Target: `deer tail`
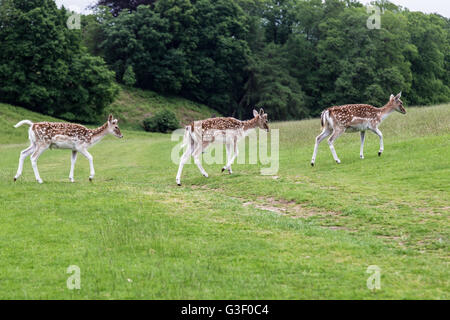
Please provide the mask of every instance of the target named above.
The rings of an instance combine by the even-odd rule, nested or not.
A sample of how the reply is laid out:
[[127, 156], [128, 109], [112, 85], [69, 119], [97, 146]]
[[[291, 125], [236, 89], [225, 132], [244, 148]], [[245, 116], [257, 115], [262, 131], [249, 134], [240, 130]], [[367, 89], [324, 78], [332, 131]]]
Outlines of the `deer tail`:
[[32, 126], [33, 124], [34, 123], [28, 120], [23, 120], [19, 122], [13, 127], [17, 128], [25, 124], [28, 124], [26, 125]]
[[181, 149], [183, 149], [186, 145], [190, 145], [191, 137], [191, 127], [190, 125], [185, 127], [185, 133], [183, 139], [182, 146], [181, 144]]
[[333, 120], [330, 115], [330, 110], [326, 109], [328, 110], [324, 110], [321, 114], [321, 124], [322, 128], [329, 127], [331, 127], [333, 124]]
[[321, 124], [322, 128], [324, 128], [326, 121], [326, 113], [328, 113], [328, 110], [324, 110], [323, 112], [322, 110], [321, 117]]

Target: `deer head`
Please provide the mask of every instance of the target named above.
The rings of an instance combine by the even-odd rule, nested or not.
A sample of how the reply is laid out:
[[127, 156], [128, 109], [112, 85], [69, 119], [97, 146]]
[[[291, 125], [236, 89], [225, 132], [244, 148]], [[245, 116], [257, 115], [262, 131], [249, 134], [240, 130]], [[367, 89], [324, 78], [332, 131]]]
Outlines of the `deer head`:
[[389, 101], [392, 106], [393, 109], [398, 112], [404, 114], [406, 114], [406, 111], [404, 107], [403, 108], [403, 103], [400, 99], [402, 93], [401, 92], [396, 96], [395, 97], [392, 93], [390, 97], [390, 101]]
[[112, 134], [117, 137], [119, 138], [123, 138], [123, 136], [118, 125], [118, 120], [113, 118], [113, 116], [111, 113], [108, 118], [108, 133]]
[[253, 110], [253, 114], [255, 119], [257, 119], [258, 127], [267, 131], [268, 133], [269, 131], [268, 120], [268, 116], [265, 112], [264, 114], [264, 110], [261, 108], [259, 113], [255, 110]]

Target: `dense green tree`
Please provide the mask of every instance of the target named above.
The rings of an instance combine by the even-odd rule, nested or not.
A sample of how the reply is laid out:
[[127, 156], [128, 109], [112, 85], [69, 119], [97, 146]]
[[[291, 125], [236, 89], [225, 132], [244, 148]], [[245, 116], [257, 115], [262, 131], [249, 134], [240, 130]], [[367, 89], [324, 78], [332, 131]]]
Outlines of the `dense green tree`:
[[108, 14], [103, 10], [97, 8], [96, 14], [92, 14], [86, 15], [81, 16], [81, 33], [82, 43], [87, 49], [90, 54], [103, 57], [104, 53], [100, 45], [105, 41], [105, 35], [102, 26], [101, 22], [105, 14]]
[[176, 94], [207, 104], [226, 116], [249, 117], [253, 108], [262, 107], [275, 119], [292, 119], [318, 115], [323, 108], [331, 105], [363, 102], [381, 106], [392, 92], [404, 91], [404, 102], [410, 104], [432, 104], [450, 101], [450, 20], [435, 14], [413, 13], [386, 0], [374, 0], [372, 4], [382, 8], [381, 29], [367, 29], [368, 12], [358, 0], [145, 0], [99, 0], [93, 15], [82, 16], [82, 30], [70, 30], [66, 26], [68, 11], [57, 8], [52, 0], [3, 0], [0, 7], [0, 100], [22, 105], [37, 111], [73, 119], [91, 120], [106, 105], [112, 101], [116, 91], [112, 72], [108, 71], [103, 63], [104, 58], [119, 82], [164, 93]]
[[408, 52], [408, 57], [412, 65], [411, 67], [413, 75], [412, 86], [408, 93], [412, 103], [424, 105], [445, 102], [449, 101], [450, 93], [448, 78], [449, 66], [448, 61], [450, 52], [449, 31], [449, 20], [433, 14], [428, 15], [418, 12], [411, 12], [406, 15], [408, 26], [408, 30], [411, 36], [411, 40], [417, 50]]
[[107, 22], [104, 26], [106, 39], [103, 45], [106, 60], [113, 68], [117, 75], [117, 81], [122, 79], [127, 66], [132, 66], [135, 73], [138, 87], [149, 88], [163, 92], [179, 93], [182, 83], [189, 78], [188, 64], [185, 57], [185, 52], [176, 47], [172, 46], [173, 35], [169, 32], [170, 24], [169, 20], [163, 17], [148, 6], [140, 6], [136, 12], [132, 13], [123, 12], [116, 18]]
[[186, 0], [168, 0], [158, 2], [152, 7], [140, 5], [134, 13], [123, 12], [103, 25], [107, 39], [104, 43], [105, 57], [116, 72], [118, 81], [121, 79], [127, 65], [132, 65], [136, 74], [137, 86], [164, 92], [178, 94], [208, 104], [223, 113], [230, 114], [237, 108], [237, 102], [243, 93], [240, 87], [244, 80], [244, 70], [247, 64], [248, 45], [245, 40], [246, 32], [244, 15], [241, 9], [234, 2], [226, 0], [211, 1], [207, 0], [190, 1]]
[[269, 114], [271, 119], [278, 120], [285, 120], [306, 117], [309, 113], [305, 106], [304, 95], [302, 90], [296, 79], [290, 75], [288, 67], [289, 63], [284, 50], [280, 50], [279, 45], [271, 43], [258, 53], [249, 68], [249, 76], [245, 86], [246, 92], [241, 102], [248, 109], [259, 106], [263, 107], [265, 111]]
[[193, 38], [197, 40], [197, 47], [189, 53], [190, 63], [192, 68], [193, 80], [189, 82], [183, 92], [185, 96], [207, 103], [219, 110], [223, 114], [240, 116], [247, 111], [239, 109], [238, 102], [244, 93], [242, 87], [246, 75], [245, 69], [248, 64], [248, 58], [250, 53], [247, 42], [245, 40], [248, 34], [247, 21], [242, 10], [235, 2], [227, 0], [197, 0], [194, 5], [197, 24], [193, 33]]
[[81, 45], [80, 30], [71, 30], [67, 27], [68, 13], [65, 9], [58, 9], [52, 0], [4, 0], [0, 7], [0, 100], [20, 105], [36, 111], [70, 119], [77, 119], [85, 121], [93, 121], [103, 108], [111, 102], [116, 92], [113, 80], [113, 74], [109, 71], [101, 58], [89, 56]]
[[294, 6], [295, 1], [289, 0], [274, 0], [270, 1], [266, 1], [264, 4], [264, 8], [262, 14], [262, 21], [264, 25], [266, 37], [266, 42], [273, 42], [277, 44], [284, 44], [287, 40], [292, 31], [293, 24], [295, 23], [293, 6]]
[[410, 65], [403, 55], [406, 51], [411, 49], [408, 45], [408, 35], [404, 17], [386, 12], [382, 20], [383, 28], [379, 30], [371, 30], [366, 27], [367, 15], [365, 9], [356, 7], [348, 8], [341, 7], [339, 14], [335, 8], [335, 18], [325, 20], [319, 25], [320, 39], [315, 47], [315, 55], [317, 62], [315, 70], [310, 70], [314, 74], [310, 81], [315, 89], [307, 92], [315, 98], [316, 105], [310, 105], [311, 109], [318, 108], [313, 112], [316, 114], [327, 105], [365, 102], [377, 105], [381, 105], [385, 103], [388, 96], [395, 91], [408, 90], [411, 82], [411, 76]]

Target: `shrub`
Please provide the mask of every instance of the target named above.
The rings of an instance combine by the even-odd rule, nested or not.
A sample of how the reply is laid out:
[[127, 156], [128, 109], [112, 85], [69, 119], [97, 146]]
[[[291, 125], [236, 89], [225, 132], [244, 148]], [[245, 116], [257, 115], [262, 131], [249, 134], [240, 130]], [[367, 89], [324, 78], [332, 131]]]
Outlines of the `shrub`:
[[123, 76], [122, 81], [125, 85], [129, 87], [133, 87], [136, 83], [136, 80], [135, 73], [132, 66], [130, 65], [129, 65], [126, 70]]
[[143, 122], [144, 130], [152, 132], [160, 132], [164, 133], [175, 130], [175, 129], [179, 128], [179, 124], [178, 120], [176, 116], [172, 111], [165, 109], [156, 112], [152, 117], [146, 118]]

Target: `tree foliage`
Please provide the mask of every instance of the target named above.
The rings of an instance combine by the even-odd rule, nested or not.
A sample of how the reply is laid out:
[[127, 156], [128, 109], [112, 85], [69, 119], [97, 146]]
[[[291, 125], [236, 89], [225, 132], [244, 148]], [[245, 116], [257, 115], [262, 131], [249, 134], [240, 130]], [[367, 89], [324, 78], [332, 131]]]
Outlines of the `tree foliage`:
[[[450, 20], [439, 15], [411, 12], [386, 0], [372, 1], [382, 12], [380, 29], [369, 29], [366, 24], [370, 14], [358, 0], [128, 0], [98, 0], [95, 12], [82, 18], [82, 30], [69, 30], [66, 26], [68, 11], [57, 8], [52, 0], [2, 0], [0, 7], [0, 99], [46, 113], [71, 119], [90, 120], [113, 99], [116, 91], [112, 78], [127, 85], [178, 95], [206, 104], [223, 114], [249, 118], [253, 109], [261, 107], [268, 111], [272, 119], [295, 119], [318, 115], [324, 108], [332, 105], [352, 103], [370, 103], [380, 107], [391, 93], [403, 91], [404, 101], [409, 104], [427, 105], [450, 101]], [[108, 63], [109, 72], [102, 59]]]
[[106, 60], [116, 72], [119, 81], [122, 77], [127, 66], [131, 65], [136, 73], [136, 86], [156, 90], [160, 92], [178, 94], [208, 104], [223, 113], [231, 113], [236, 107], [242, 92], [240, 85], [244, 82], [247, 59], [249, 52], [247, 43], [244, 39], [246, 35], [245, 18], [243, 11], [234, 2], [226, 0], [211, 1], [207, 0], [192, 1], [186, 0], [168, 0], [158, 2], [153, 6], [139, 6], [135, 12], [121, 12], [117, 18], [112, 18], [103, 24], [106, 39], [103, 45]]
[[249, 65], [249, 74], [248, 79], [244, 86], [245, 90], [245, 94], [240, 104], [245, 108], [252, 106], [263, 106], [265, 111], [270, 115], [272, 120], [288, 120], [308, 116], [308, 110], [304, 107], [304, 94], [301, 87], [296, 79], [291, 75], [287, 55], [285, 50], [280, 50], [279, 45], [272, 43], [266, 46], [254, 57], [254, 61]]
[[268, 111], [273, 119], [292, 119], [318, 115], [323, 108], [331, 105], [362, 102], [382, 106], [392, 92], [404, 91], [405, 102], [412, 104], [431, 104], [450, 101], [449, 84], [449, 19], [434, 14], [412, 13], [386, 0], [373, 1], [382, 11], [381, 30], [367, 28], [368, 13], [365, 7], [355, 0], [167, 0], [125, 11], [103, 24], [105, 57], [121, 80], [126, 68], [131, 64], [136, 73], [136, 86], [176, 94], [205, 103], [227, 115], [250, 116], [253, 108], [261, 106]]
[[114, 77], [101, 58], [89, 55], [81, 45], [80, 30], [70, 30], [66, 25], [69, 13], [64, 9], [58, 9], [52, 0], [4, 0], [0, 7], [0, 99], [5, 102], [17, 104], [39, 112], [61, 117], [71, 120], [93, 121], [106, 105], [112, 102], [116, 92], [113, 81]]
[[127, 12], [135, 11], [139, 5], [152, 5], [157, 0], [99, 0], [95, 5], [94, 7], [98, 7], [103, 6], [107, 7], [109, 11], [114, 15], [112, 16], [116, 16], [122, 11], [129, 11]]

